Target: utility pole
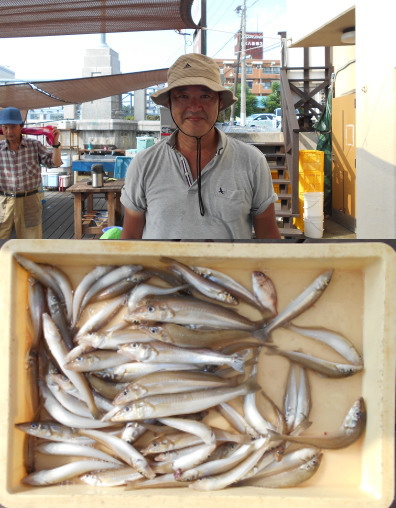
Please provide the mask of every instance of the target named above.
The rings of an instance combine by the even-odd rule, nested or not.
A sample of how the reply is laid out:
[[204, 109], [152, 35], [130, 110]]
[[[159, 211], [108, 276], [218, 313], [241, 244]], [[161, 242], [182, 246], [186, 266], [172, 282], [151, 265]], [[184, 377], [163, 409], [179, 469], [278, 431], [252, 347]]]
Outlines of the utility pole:
[[[234, 96], [237, 96], [237, 89], [239, 74], [240, 63], [241, 47], [241, 31], [239, 31], [239, 35], [238, 40], [239, 41], [237, 55], [237, 59], [234, 78]], [[235, 112], [235, 102], [231, 107], [230, 120], [230, 124], [234, 126]]]
[[246, 0], [243, 0], [242, 13], [242, 20], [241, 24], [242, 28], [241, 33], [241, 98], [240, 96], [241, 103], [240, 108], [241, 126], [245, 126], [246, 122]]

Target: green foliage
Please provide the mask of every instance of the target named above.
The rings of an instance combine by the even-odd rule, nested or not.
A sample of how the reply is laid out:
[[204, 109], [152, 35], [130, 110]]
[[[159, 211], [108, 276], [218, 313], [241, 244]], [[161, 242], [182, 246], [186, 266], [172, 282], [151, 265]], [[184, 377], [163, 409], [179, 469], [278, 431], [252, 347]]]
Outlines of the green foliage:
[[[261, 111], [257, 108], [256, 97], [250, 90], [248, 86], [246, 88], [246, 116], [248, 116]], [[240, 107], [241, 101], [240, 102], [241, 92], [241, 85], [238, 83], [236, 95], [238, 97], [238, 101], [235, 105], [235, 117], [240, 117], [241, 105]]]
[[[272, 93], [265, 98], [265, 111], [269, 113], [274, 113], [275, 109], [281, 107], [281, 103], [280, 84], [279, 82], [273, 82], [271, 89], [272, 89]], [[263, 105], [264, 107], [264, 102]]]

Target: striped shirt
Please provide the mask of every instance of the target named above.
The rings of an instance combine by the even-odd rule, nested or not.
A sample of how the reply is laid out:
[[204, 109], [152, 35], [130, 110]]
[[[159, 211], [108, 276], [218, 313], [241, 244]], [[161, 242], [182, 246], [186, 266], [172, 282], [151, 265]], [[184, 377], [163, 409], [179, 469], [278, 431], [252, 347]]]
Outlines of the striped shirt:
[[10, 150], [6, 140], [0, 141], [0, 190], [7, 192], [29, 191], [39, 189], [41, 182], [41, 166], [52, 167], [56, 167], [52, 161], [52, 150], [47, 149], [39, 140], [23, 137], [21, 143], [17, 152]]

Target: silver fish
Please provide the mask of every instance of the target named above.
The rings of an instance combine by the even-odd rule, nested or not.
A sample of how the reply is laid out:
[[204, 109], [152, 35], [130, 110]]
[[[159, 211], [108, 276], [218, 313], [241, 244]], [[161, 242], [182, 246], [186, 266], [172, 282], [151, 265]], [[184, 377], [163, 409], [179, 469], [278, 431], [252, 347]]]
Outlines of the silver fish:
[[313, 339], [321, 342], [329, 346], [342, 356], [349, 362], [355, 365], [362, 366], [363, 362], [362, 357], [353, 344], [347, 338], [340, 334], [333, 331], [322, 328], [312, 328], [297, 326], [292, 323], [288, 323], [287, 329]]
[[65, 369], [77, 372], [91, 372], [108, 368], [120, 365], [129, 361], [129, 356], [120, 354], [116, 351], [96, 350], [91, 352], [83, 354], [72, 359], [64, 364]]
[[252, 271], [252, 279], [253, 293], [255, 297], [261, 305], [263, 309], [267, 310], [274, 316], [278, 313], [277, 308], [277, 292], [274, 284], [271, 278], [264, 273], [259, 271]]
[[321, 297], [323, 293], [328, 286], [332, 278], [333, 270], [329, 269], [321, 274], [302, 292], [266, 325], [262, 329], [257, 332], [257, 336], [264, 338], [268, 337], [273, 330], [286, 324], [306, 310]]
[[179, 274], [188, 283], [192, 286], [199, 292], [209, 298], [217, 300], [227, 304], [238, 305], [238, 300], [233, 295], [222, 286], [198, 274], [188, 266], [174, 259], [166, 257], [161, 257], [160, 261], [167, 263], [171, 270]]
[[81, 461], [76, 461], [47, 470], [43, 470], [32, 473], [23, 478], [22, 477], [22, 482], [29, 485], [51, 485], [67, 481], [80, 475], [91, 471], [117, 468], [120, 466], [111, 462], [96, 460], [79, 460]]
[[323, 359], [297, 351], [291, 351], [283, 350], [274, 345], [269, 344], [265, 344], [265, 346], [268, 350], [268, 354], [273, 354], [283, 356], [294, 362], [298, 363], [305, 367], [315, 371], [325, 376], [332, 378], [338, 378], [349, 377], [363, 370], [363, 366], [361, 365], [347, 364], [334, 362]]
[[125, 279], [142, 270], [143, 267], [140, 265], [124, 265], [117, 267], [105, 274], [93, 283], [87, 291], [84, 296], [82, 300], [81, 304], [82, 310], [91, 301], [102, 291], [116, 283]]
[[116, 405], [125, 404], [148, 395], [152, 395], [162, 393], [178, 393], [200, 389], [230, 385], [229, 381], [218, 377], [214, 374], [206, 372], [196, 371], [177, 371], [168, 370], [164, 371], [157, 371], [143, 376], [129, 384], [125, 385], [117, 394], [112, 403]]
[[210, 268], [199, 266], [192, 266], [191, 268], [197, 273], [202, 276], [210, 280], [223, 287], [231, 294], [249, 304], [260, 309], [260, 305], [255, 296], [245, 287], [236, 281], [235, 279], [228, 275], [219, 271]]
[[77, 389], [89, 408], [93, 416], [98, 416], [99, 412], [94, 401], [91, 389], [85, 377], [80, 373], [69, 371], [64, 367], [66, 354], [67, 355], [68, 351], [61, 337], [58, 329], [48, 314], [44, 313], [43, 316], [43, 324], [44, 336], [50, 350], [62, 371], [70, 380]]
[[86, 446], [79, 444], [75, 444], [56, 442], [45, 442], [36, 446], [37, 451], [43, 454], [71, 456], [77, 456], [88, 457], [114, 463], [119, 465], [123, 465], [123, 462], [115, 458], [111, 455], [91, 446]]
[[91, 301], [100, 301], [109, 299], [127, 293], [129, 294], [131, 290], [141, 283], [148, 279], [150, 276], [149, 274], [143, 271], [139, 271], [107, 287], [98, 293]]
[[126, 485], [127, 483], [135, 481], [144, 477], [133, 468], [128, 466], [129, 467], [125, 467], [104, 471], [90, 472], [80, 476], [80, 480], [85, 483], [92, 486], [99, 487], [109, 487]]
[[59, 268], [53, 265], [41, 265], [44, 269], [49, 271], [49, 272], [57, 283], [60, 288], [62, 292], [64, 303], [66, 310], [66, 315], [67, 321], [70, 325], [72, 318], [73, 290], [71, 282], [68, 276]]
[[14, 254], [15, 259], [21, 267], [22, 266], [33, 277], [37, 279], [43, 286], [47, 288], [51, 288], [62, 302], [64, 302], [64, 296], [62, 291], [59, 285], [52, 275], [47, 272], [40, 264], [33, 262], [33, 261], [18, 254]]
[[354, 403], [346, 415], [342, 424], [336, 432], [329, 432], [324, 436], [294, 436], [279, 434], [270, 430], [270, 439], [280, 439], [288, 441], [316, 447], [322, 449], [338, 449], [346, 447], [355, 442], [362, 434], [365, 428], [366, 420], [366, 410], [364, 400], [361, 396]]
[[82, 279], [79, 283], [74, 292], [72, 309], [73, 307], [72, 318], [72, 326], [75, 326], [83, 309], [81, 304], [84, 297], [90, 287], [98, 280], [116, 267], [111, 265], [105, 266], [100, 265], [89, 271]]
[[323, 453], [317, 450], [317, 453], [311, 458], [303, 463], [297, 462], [295, 467], [269, 476], [260, 476], [241, 482], [237, 485], [250, 485], [265, 488], [289, 488], [297, 486], [311, 478], [316, 473], [320, 466], [323, 455]]
[[107, 322], [112, 319], [125, 303], [126, 299], [126, 295], [121, 295], [103, 305], [101, 309], [95, 312], [79, 329], [74, 340], [78, 340], [78, 337], [96, 331], [102, 327]]
[[155, 474], [151, 469], [147, 460], [136, 448], [122, 439], [107, 433], [101, 431], [90, 429], [80, 429], [79, 433], [84, 436], [91, 438], [108, 447], [119, 457], [125, 462], [136, 469], [136, 471], [140, 473], [147, 478], [154, 479]]
[[45, 310], [45, 295], [43, 287], [41, 283], [36, 279], [32, 277], [28, 277], [28, 291], [29, 311], [33, 328], [32, 347], [37, 347], [40, 338], [42, 333], [42, 315]]
[[147, 296], [152, 295], [167, 295], [177, 293], [184, 289], [188, 288], [189, 284], [178, 285], [178, 286], [167, 288], [156, 286], [147, 283], [145, 284], [139, 284], [130, 294], [128, 298], [127, 305], [129, 313], [130, 312], [137, 307], [140, 301], [144, 300]]
[[244, 372], [244, 362], [246, 355], [238, 354], [226, 355], [212, 350], [208, 348], [184, 348], [160, 342], [153, 342], [149, 343], [129, 343], [120, 345], [119, 352], [124, 356], [130, 357], [130, 359], [141, 362], [158, 363], [187, 363], [203, 365], [227, 365], [239, 372]]
[[141, 321], [160, 321], [185, 325], [203, 326], [209, 328], [229, 329], [229, 328], [252, 331], [258, 329], [262, 325], [263, 321], [253, 322], [245, 317], [230, 309], [215, 303], [208, 302], [188, 297], [157, 297], [147, 301], [145, 305], [140, 306], [130, 313], [128, 317], [128, 322]]
[[118, 422], [140, 420], [148, 418], [157, 418], [176, 415], [187, 414], [204, 410], [250, 392], [256, 391], [261, 388], [253, 381], [251, 380], [233, 387], [212, 388], [204, 390], [197, 390], [193, 392], [187, 392], [176, 394], [164, 394], [145, 397], [125, 406], [117, 413], [113, 416], [111, 421]]
[[24, 422], [15, 424], [15, 427], [24, 432], [35, 437], [43, 439], [47, 439], [52, 441], [81, 444], [92, 444], [94, 440], [79, 435], [77, 429], [54, 421], [34, 421], [32, 422]]

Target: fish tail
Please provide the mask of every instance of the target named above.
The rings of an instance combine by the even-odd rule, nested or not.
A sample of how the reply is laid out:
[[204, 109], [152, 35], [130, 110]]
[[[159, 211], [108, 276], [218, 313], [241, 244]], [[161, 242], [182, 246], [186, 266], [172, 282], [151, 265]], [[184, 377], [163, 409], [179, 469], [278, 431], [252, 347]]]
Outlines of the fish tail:
[[232, 356], [232, 360], [231, 364], [230, 364], [232, 368], [238, 372], [243, 373], [245, 369], [245, 357], [237, 354], [233, 355]]

